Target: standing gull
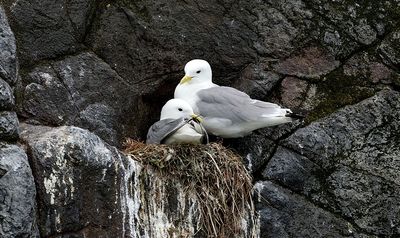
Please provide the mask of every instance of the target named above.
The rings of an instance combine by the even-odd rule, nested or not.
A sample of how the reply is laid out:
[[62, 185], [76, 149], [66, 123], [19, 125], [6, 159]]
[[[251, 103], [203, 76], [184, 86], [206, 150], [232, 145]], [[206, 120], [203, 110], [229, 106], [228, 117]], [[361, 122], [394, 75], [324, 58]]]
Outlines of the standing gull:
[[162, 107], [160, 120], [153, 124], [148, 131], [146, 143], [149, 144], [179, 144], [183, 143], [196, 144], [200, 144], [205, 139], [208, 143], [208, 137], [206, 132], [200, 123], [200, 117], [194, 114], [190, 105], [186, 102], [180, 99], [171, 99]]
[[203, 125], [207, 132], [225, 138], [233, 138], [242, 137], [249, 134], [254, 130], [265, 127], [273, 126], [293, 121], [297, 116], [292, 113], [290, 109], [282, 108], [276, 104], [253, 99], [245, 93], [231, 87], [220, 86], [212, 82], [212, 72], [209, 63], [204, 60], [197, 59], [189, 61], [184, 67], [185, 75], [175, 89], [174, 97], [185, 100], [193, 109], [195, 113], [199, 113], [203, 118]]

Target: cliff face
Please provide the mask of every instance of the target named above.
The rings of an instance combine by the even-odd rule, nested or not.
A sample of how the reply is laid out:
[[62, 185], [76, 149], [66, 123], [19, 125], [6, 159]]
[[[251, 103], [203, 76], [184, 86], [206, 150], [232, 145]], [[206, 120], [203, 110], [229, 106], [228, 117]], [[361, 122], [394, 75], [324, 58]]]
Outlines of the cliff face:
[[158, 119], [160, 108], [172, 96], [176, 84], [183, 75], [183, 65], [192, 58], [203, 58], [211, 63], [215, 83], [233, 86], [258, 99], [272, 101], [307, 114], [306, 121], [260, 130], [245, 138], [224, 141], [242, 155], [254, 178], [254, 198], [259, 218], [257, 227], [243, 221], [242, 236], [281, 237], [395, 237], [400, 235], [400, 148], [399, 120], [400, 116], [400, 7], [398, 1], [334, 1], [316, 0], [260, 1], [224, 0], [200, 2], [194, 1], [97, 1], [89, 0], [51, 1], [3, 0], [0, 7], [0, 201], [0, 237], [143, 237], [191, 236], [196, 229], [196, 199], [181, 188], [179, 182], [167, 182], [153, 173], [144, 178], [141, 165], [117, 151], [125, 137], [143, 138], [149, 126]]

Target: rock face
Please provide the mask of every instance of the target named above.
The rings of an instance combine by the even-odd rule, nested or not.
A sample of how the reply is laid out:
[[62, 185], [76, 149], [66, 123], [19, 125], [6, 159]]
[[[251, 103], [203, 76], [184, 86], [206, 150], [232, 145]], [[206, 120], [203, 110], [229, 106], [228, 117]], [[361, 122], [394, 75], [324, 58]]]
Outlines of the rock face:
[[[191, 195], [155, 176], [143, 178], [140, 166], [117, 151], [126, 137], [144, 139], [149, 126], [159, 118], [161, 106], [172, 97], [174, 88], [183, 74], [183, 65], [192, 58], [204, 58], [212, 64], [214, 82], [239, 88], [255, 98], [275, 102], [306, 115], [305, 121], [260, 130], [247, 137], [223, 142], [228, 146], [239, 151], [254, 177], [255, 199], [260, 216], [260, 237], [400, 237], [399, 198], [399, 93], [400, 87], [399, 18], [400, 6], [397, 1], [298, 0], [276, 1], [215, 0], [207, 1], [130, 0], [100, 1], [89, 0], [53, 1], [3, 0], [0, 5], [0, 150], [2, 169], [18, 168], [15, 173], [0, 171], [0, 193], [7, 202], [0, 215], [9, 218], [0, 221], [0, 236], [35, 237], [39, 232], [42, 237], [136, 237], [161, 237], [187, 234], [191, 236], [196, 228], [193, 222], [195, 203]], [[25, 142], [37, 193], [32, 185], [26, 154], [16, 145], [21, 130]], [[22, 214], [18, 205], [31, 212]], [[164, 197], [171, 190], [174, 196]], [[13, 190], [19, 183], [21, 190]], [[20, 130], [19, 120], [25, 125]], [[18, 158], [12, 163], [8, 158]], [[142, 186], [149, 189], [144, 194]]]
[[138, 105], [138, 88], [126, 82], [113, 70], [105, 63], [94, 54], [85, 52], [47, 65], [42, 65], [33, 69], [21, 82], [23, 86], [22, 96], [19, 103], [18, 101], [20, 114], [33, 120], [39, 121], [49, 125], [67, 125], [71, 124], [90, 129], [99, 135], [110, 144], [117, 145], [121, 143], [120, 139], [130, 135], [126, 133], [132, 128], [132, 122], [139, 119], [140, 114], [134, 113], [139, 110]]
[[15, 39], [8, 23], [4, 9], [0, 5], [0, 76], [0, 140], [15, 141], [18, 137], [18, 121], [16, 113], [14, 111], [15, 101], [12, 89], [10, 86], [14, 85], [17, 79], [17, 67], [16, 48]]
[[11, 145], [1, 142], [0, 143], [0, 215], [1, 221], [0, 232], [0, 236], [5, 238], [22, 237], [38, 237], [38, 233], [36, 223], [36, 206], [35, 197], [36, 195], [35, 184], [26, 154], [22, 149], [15, 145]]
[[[353, 234], [361, 235], [363, 233], [378, 236], [397, 236], [400, 230], [399, 201], [400, 190], [398, 173], [399, 169], [400, 150], [397, 145], [400, 141], [400, 137], [397, 131], [399, 127], [400, 106], [399, 93], [392, 90], [384, 90], [375, 96], [360, 103], [343, 109], [322, 120], [300, 129], [283, 141], [263, 172], [263, 178], [270, 181], [261, 182], [256, 187], [261, 197], [269, 201], [268, 214], [261, 219], [261, 230], [266, 232], [275, 227], [276, 219], [283, 227], [270, 237], [277, 237], [282, 232], [292, 233], [297, 229], [303, 229], [297, 224], [292, 224], [297, 216], [305, 216], [296, 212], [291, 218], [282, 214], [282, 210], [271, 209], [282, 200], [270, 201], [271, 191], [284, 192], [291, 200], [298, 196], [307, 201], [311, 201], [316, 206], [324, 208], [325, 212], [332, 218], [339, 214], [342, 219], [335, 227], [342, 230], [338, 233], [334, 232], [334, 237], [347, 236]], [[323, 226], [315, 226], [316, 230], [326, 232], [328, 228]], [[297, 195], [290, 194], [286, 189], [289, 189]], [[310, 205], [304, 205], [307, 209], [311, 209]], [[316, 221], [309, 220], [310, 225]], [[297, 237], [310, 235], [306, 233]]]
[[[33, 126], [25, 124], [22, 127], [21, 137], [28, 147], [27, 151], [32, 164], [38, 192], [38, 224], [41, 236], [46, 237], [62, 237], [66, 236], [81, 237], [170, 237], [193, 236], [198, 231], [197, 222], [199, 218], [199, 213], [197, 207], [198, 201], [194, 194], [187, 193], [179, 182], [164, 178], [143, 168], [139, 163], [121, 153], [116, 149], [104, 143], [100, 138], [86, 130], [75, 127], [64, 127], [55, 128], [40, 126]], [[251, 230], [248, 226], [243, 226], [244, 231]]]
[[16, 44], [13, 33], [10, 28], [4, 9], [0, 5], [0, 202], [0, 237], [8, 238], [21, 237], [39, 237], [38, 228], [36, 222], [36, 191], [34, 178], [29, 164], [27, 156], [23, 149], [12, 143], [18, 139], [19, 135], [19, 124], [15, 108], [15, 100], [12, 87], [15, 85], [18, 75], [18, 66], [16, 52]]

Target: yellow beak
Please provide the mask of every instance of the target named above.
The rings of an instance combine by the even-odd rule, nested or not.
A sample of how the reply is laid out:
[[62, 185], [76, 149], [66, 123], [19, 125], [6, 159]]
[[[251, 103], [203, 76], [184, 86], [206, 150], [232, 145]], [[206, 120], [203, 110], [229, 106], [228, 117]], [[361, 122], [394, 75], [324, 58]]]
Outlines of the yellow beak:
[[183, 84], [190, 81], [190, 80], [193, 78], [187, 75], [186, 75], [181, 79], [180, 84]]
[[199, 123], [200, 123], [204, 120], [201, 118], [202, 117], [196, 114], [192, 114], [191, 116], [193, 119], [195, 121]]

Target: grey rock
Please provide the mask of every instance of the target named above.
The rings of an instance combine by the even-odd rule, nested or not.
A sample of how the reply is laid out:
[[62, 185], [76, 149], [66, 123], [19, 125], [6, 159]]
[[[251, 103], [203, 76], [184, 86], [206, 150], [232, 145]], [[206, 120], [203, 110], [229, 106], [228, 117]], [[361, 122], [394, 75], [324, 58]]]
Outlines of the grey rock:
[[126, 158], [112, 148], [103, 143], [100, 138], [85, 130], [74, 127], [62, 127], [53, 129], [48, 127], [21, 124], [21, 137], [27, 145], [32, 168], [37, 188], [38, 210], [38, 217], [37, 221], [41, 236], [60, 236], [64, 233], [71, 233], [78, 237], [88, 236], [115, 237], [124, 237], [125, 233], [124, 222], [125, 210], [123, 210], [123, 203], [121, 186], [126, 172], [123, 168], [122, 158]]
[[339, 66], [339, 61], [335, 60], [335, 58], [326, 53], [324, 53], [322, 49], [312, 47], [304, 50], [302, 54], [296, 55], [285, 60], [277, 64], [276, 67], [277, 72], [287, 75], [296, 76], [302, 78], [318, 79], [322, 76], [327, 74], [332, 71]]
[[[141, 109], [138, 97], [138, 88], [134, 85], [130, 85], [105, 63], [95, 55], [91, 53], [82, 53], [76, 56], [67, 57], [66, 59], [35, 68], [27, 75], [22, 78], [22, 85], [18, 91], [22, 91], [22, 99], [18, 102], [19, 113], [28, 118], [50, 125], [74, 125], [89, 129], [97, 134], [111, 144], [116, 145], [122, 142], [126, 136], [134, 137], [139, 135], [139, 128], [146, 127], [149, 122], [142, 119], [147, 117], [149, 111]], [[134, 120], [138, 123], [133, 124]]]
[[[360, 4], [356, 2], [343, 1], [313, 0], [308, 5], [323, 19], [328, 21], [336, 27], [343, 34], [341, 35], [348, 34], [359, 43], [368, 45], [375, 41], [378, 35], [383, 35], [388, 32], [396, 26], [396, 17], [398, 13], [399, 7], [396, 2], [391, 1], [385, 2], [378, 1], [368, 2], [364, 2]], [[371, 14], [372, 10], [374, 14]]]
[[299, 109], [306, 95], [308, 89], [308, 85], [306, 81], [293, 77], [285, 77], [281, 83], [281, 96], [282, 106], [289, 108], [292, 110]]
[[350, 76], [355, 78], [359, 81], [369, 81], [376, 84], [395, 84], [396, 82], [400, 82], [400, 74], [391, 69], [382, 63], [378, 58], [371, 54], [366, 52], [362, 52], [359, 54], [357, 54], [350, 58], [343, 67], [343, 71], [346, 76]]
[[[75, 127], [64, 126], [56, 128], [23, 124], [21, 136], [27, 147], [37, 188], [38, 214], [38, 226], [42, 237], [141, 237], [156, 237], [185, 236], [194, 237], [198, 230], [198, 219], [200, 219], [197, 205], [199, 201], [194, 194], [188, 192], [178, 180], [167, 178], [152, 170], [144, 167], [138, 162], [123, 154], [113, 147], [106, 144], [97, 136], [86, 130]], [[245, 219], [239, 234], [243, 237], [250, 237], [258, 232]]]
[[0, 138], [1, 140], [14, 141], [18, 139], [19, 133], [19, 123], [16, 112], [5, 111], [1, 111], [3, 112], [0, 112]]
[[[162, 93], [170, 98], [179, 79], [183, 77], [183, 68], [186, 62], [195, 58], [203, 58], [210, 62], [213, 68], [215, 82], [227, 84], [239, 77], [241, 69], [256, 58], [255, 51], [252, 46], [252, 40], [257, 37], [255, 32], [251, 28], [251, 20], [247, 19], [248, 13], [238, 2], [213, 0], [198, 4], [192, 1], [188, 1], [181, 4], [177, 4], [167, 0], [157, 1], [152, 0], [139, 2], [119, 1], [99, 8], [100, 13], [96, 19], [97, 26], [91, 33], [88, 42], [99, 56], [103, 59], [125, 79], [131, 83], [140, 85], [144, 92], [154, 93], [158, 89], [163, 88]], [[149, 83], [153, 87], [147, 87]]]
[[328, 117], [300, 129], [283, 141], [283, 147], [278, 148], [263, 172], [263, 177], [304, 196], [315, 204], [337, 214], [351, 223], [357, 229], [356, 234], [370, 234], [374, 236], [396, 236], [400, 234], [397, 202], [400, 187], [399, 166], [400, 150], [397, 146], [400, 142], [400, 137], [397, 132], [399, 127], [400, 106], [399, 93], [393, 90], [384, 90], [375, 96], [355, 105], [346, 107]]
[[308, 126], [300, 129], [284, 141], [285, 145], [293, 149], [299, 153], [311, 159], [326, 168], [335, 163], [334, 158], [352, 150], [363, 145], [364, 141], [374, 128], [381, 128], [387, 124], [395, 126], [399, 123], [394, 118], [399, 117], [399, 110], [400, 106], [399, 93], [393, 90], [384, 90], [376, 95], [360, 103], [353, 106], [348, 106], [323, 120], [312, 123]]
[[323, 169], [309, 160], [305, 157], [298, 154], [292, 152], [282, 147], [278, 147], [271, 160], [268, 164], [263, 172], [263, 177], [266, 179], [271, 180], [284, 185], [292, 190], [297, 192], [300, 191], [307, 195], [309, 194], [311, 190], [320, 190], [322, 185], [320, 184], [318, 175], [323, 173]]
[[0, 219], [1, 223], [0, 230], [0, 236], [6, 238], [12, 238], [19, 237], [24, 238], [39, 237], [36, 222], [36, 201], [35, 203], [36, 193], [34, 179], [29, 165], [27, 156], [23, 150], [17, 146], [0, 142]]
[[400, 69], [400, 52], [397, 46], [400, 44], [400, 31], [398, 30], [397, 30], [393, 32], [387, 37], [382, 41], [378, 48], [378, 51], [381, 57], [384, 61], [385, 63], [390, 65], [398, 69]]
[[248, 94], [253, 98], [257, 99], [262, 100], [268, 97], [272, 90], [279, 82], [281, 78], [278, 74], [268, 70], [268, 66], [266, 66], [266, 63], [261, 63], [257, 64], [252, 64], [246, 67], [243, 71], [239, 79], [233, 83], [232, 87], [236, 88]]
[[0, 110], [9, 110], [13, 108], [15, 103], [14, 96], [11, 88], [8, 84], [8, 83], [3, 80], [0, 77]]
[[230, 139], [224, 139], [224, 142], [228, 147], [233, 148], [244, 158], [244, 162], [250, 172], [257, 176], [260, 171], [270, 158], [275, 149], [276, 145], [275, 142], [269, 139], [263, 134], [255, 132], [251, 135], [241, 138], [234, 139], [228, 140]]
[[95, 1], [89, 0], [57, 1], [31, 1], [24, 0], [20, 1], [8, 1], [7, 6], [10, 11], [9, 17], [13, 29], [18, 29], [15, 33], [18, 42], [19, 52], [19, 59], [22, 65], [31, 65], [40, 60], [49, 59], [76, 52], [84, 47], [82, 43], [85, 39], [87, 28], [93, 13], [94, 13]]
[[394, 236], [398, 236], [400, 232], [400, 185], [396, 184], [374, 175], [343, 166], [339, 166], [329, 177], [327, 181], [334, 197], [343, 216], [351, 218], [357, 226], [361, 228], [365, 232], [385, 237]]
[[15, 40], [14, 35], [8, 23], [6, 14], [2, 6], [0, 4], [0, 78], [4, 79], [8, 83], [13, 86], [17, 79], [17, 69], [18, 65], [17, 61], [16, 44]]
[[347, 237], [352, 235], [355, 231], [352, 225], [345, 220], [336, 217], [336, 215], [314, 205], [306, 200], [306, 199], [268, 181], [259, 181], [254, 185], [255, 191], [255, 199], [257, 202], [256, 208], [260, 213], [260, 237]]
[[82, 128], [86, 128], [98, 135], [111, 144], [115, 145], [119, 144], [117, 130], [118, 126], [115, 119], [117, 115], [114, 109], [106, 105], [98, 103], [94, 103], [96, 104], [91, 104], [87, 106], [84, 110], [80, 111], [79, 118], [80, 119], [79, 124]]

